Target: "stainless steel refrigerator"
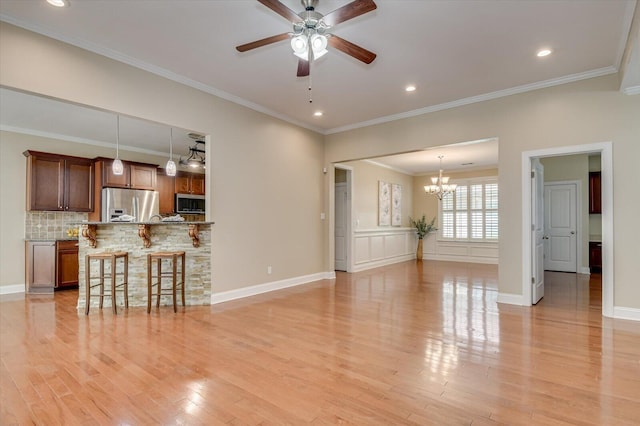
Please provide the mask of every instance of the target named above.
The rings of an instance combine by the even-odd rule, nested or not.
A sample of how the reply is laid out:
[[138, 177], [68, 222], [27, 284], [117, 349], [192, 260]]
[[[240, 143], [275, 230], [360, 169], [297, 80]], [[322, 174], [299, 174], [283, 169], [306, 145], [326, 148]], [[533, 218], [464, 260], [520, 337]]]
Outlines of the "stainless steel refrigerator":
[[114, 188], [104, 188], [102, 191], [102, 207], [101, 218], [103, 222], [131, 221], [136, 222], [146, 222], [150, 221], [151, 217], [159, 214], [159, 195], [157, 191]]

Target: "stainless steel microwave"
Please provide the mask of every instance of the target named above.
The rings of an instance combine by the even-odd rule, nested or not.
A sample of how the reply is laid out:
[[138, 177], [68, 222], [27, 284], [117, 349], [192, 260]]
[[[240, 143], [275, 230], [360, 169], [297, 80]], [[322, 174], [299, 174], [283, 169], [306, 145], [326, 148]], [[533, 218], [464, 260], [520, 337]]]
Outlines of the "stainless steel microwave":
[[205, 214], [205, 196], [199, 195], [181, 194], [177, 193], [175, 196], [175, 207], [177, 213], [192, 214]]

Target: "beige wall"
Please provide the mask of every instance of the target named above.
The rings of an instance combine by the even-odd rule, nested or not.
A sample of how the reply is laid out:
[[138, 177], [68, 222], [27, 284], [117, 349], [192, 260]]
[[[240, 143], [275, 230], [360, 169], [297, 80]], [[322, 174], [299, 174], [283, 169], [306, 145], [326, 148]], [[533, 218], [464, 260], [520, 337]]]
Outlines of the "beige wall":
[[581, 250], [582, 255], [580, 261], [580, 266], [584, 268], [589, 267], [589, 182], [588, 178], [589, 166], [589, 154], [581, 154], [579, 155], [572, 155], [543, 158], [540, 160], [544, 167], [544, 179], [545, 183], [572, 180], [581, 182], [581, 205], [578, 210], [581, 220], [581, 229], [579, 230]]
[[[208, 158], [207, 192], [210, 196], [210, 219], [214, 221], [212, 241], [213, 293], [326, 271], [323, 253], [326, 225], [320, 218], [324, 204], [322, 164], [323, 154], [323, 136], [194, 89], [135, 68], [4, 23], [0, 23], [0, 85], [36, 93], [183, 128], [192, 129], [211, 135]], [[3, 139], [0, 166], [2, 173], [0, 227], [2, 234], [0, 266], [0, 286], [16, 284], [17, 276], [13, 271], [23, 262], [13, 253], [23, 253], [22, 243], [16, 231], [24, 228], [24, 185], [7, 183], [4, 171], [12, 160], [4, 155], [6, 149], [14, 159], [17, 149]], [[83, 155], [81, 151], [71, 149], [68, 153]], [[267, 275], [267, 266], [272, 266], [273, 274]], [[7, 205], [5, 199], [20, 200]], [[5, 243], [5, 231], [11, 236]], [[96, 147], [86, 147], [93, 153]]]
[[381, 181], [402, 185], [402, 227], [409, 227], [409, 217], [413, 211], [413, 179], [411, 175], [406, 174], [373, 164], [366, 161], [354, 161], [354, 162], [341, 163], [353, 169], [352, 173], [353, 185], [353, 203], [352, 220], [354, 223], [354, 230], [363, 229], [373, 229], [378, 228], [378, 182]]
[[640, 309], [640, 288], [637, 284], [637, 255], [640, 230], [637, 226], [637, 213], [640, 209], [640, 197], [627, 197], [620, 194], [635, 194], [640, 181], [637, 160], [640, 156], [640, 96], [628, 96], [619, 92], [619, 82], [617, 74], [601, 77], [515, 95], [327, 136], [325, 160], [327, 164], [353, 159], [379, 156], [492, 137], [499, 138], [500, 232], [499, 291], [504, 294], [522, 295], [522, 192], [522, 152], [557, 147], [612, 141], [613, 146], [614, 226], [614, 306]]

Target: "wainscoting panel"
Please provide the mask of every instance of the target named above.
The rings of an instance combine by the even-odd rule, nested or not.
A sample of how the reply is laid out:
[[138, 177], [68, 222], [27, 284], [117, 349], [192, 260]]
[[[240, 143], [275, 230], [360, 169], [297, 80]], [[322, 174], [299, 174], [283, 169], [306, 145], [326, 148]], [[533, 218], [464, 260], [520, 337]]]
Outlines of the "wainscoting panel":
[[354, 242], [353, 246], [355, 251], [354, 256], [355, 262], [351, 271], [355, 272], [404, 261], [415, 258], [416, 236], [414, 228], [380, 228], [382, 229], [360, 230], [354, 232]]
[[498, 243], [474, 242], [461, 241], [457, 242], [442, 241], [437, 239], [437, 233], [427, 235], [423, 244], [423, 255], [424, 259], [432, 260], [453, 261], [477, 263], [497, 264], [499, 254]]

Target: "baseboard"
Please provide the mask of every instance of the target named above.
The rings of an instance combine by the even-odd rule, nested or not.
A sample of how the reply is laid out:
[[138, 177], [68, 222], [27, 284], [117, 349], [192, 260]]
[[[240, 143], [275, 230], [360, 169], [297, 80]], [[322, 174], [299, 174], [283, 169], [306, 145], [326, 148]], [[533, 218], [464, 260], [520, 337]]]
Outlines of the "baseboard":
[[8, 294], [23, 293], [25, 292], [25, 285], [23, 284], [14, 284], [16, 285], [0, 286], [0, 295]]
[[501, 293], [499, 291], [497, 299], [497, 303], [501, 303], [506, 304], [523, 306], [523, 296], [519, 294]]
[[416, 258], [415, 254], [406, 254], [408, 255], [403, 255], [375, 261], [370, 261], [355, 265], [354, 266], [351, 272], [358, 272], [371, 269], [411, 260]]
[[213, 293], [211, 297], [211, 305], [216, 304], [269, 292], [274, 291], [325, 279], [336, 279], [335, 271], [331, 271], [329, 272], [323, 272], [266, 283], [223, 292]]
[[431, 254], [424, 254], [424, 260], [445, 261], [458, 262], [469, 263], [492, 264], [498, 264], [498, 259], [493, 257], [454, 256]]
[[623, 319], [627, 320], [640, 321], [640, 309], [633, 308], [619, 307], [614, 307], [614, 312], [613, 317], [617, 319]]
[[578, 273], [583, 274], [590, 275], [591, 272], [589, 267], [580, 267]]

